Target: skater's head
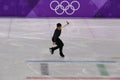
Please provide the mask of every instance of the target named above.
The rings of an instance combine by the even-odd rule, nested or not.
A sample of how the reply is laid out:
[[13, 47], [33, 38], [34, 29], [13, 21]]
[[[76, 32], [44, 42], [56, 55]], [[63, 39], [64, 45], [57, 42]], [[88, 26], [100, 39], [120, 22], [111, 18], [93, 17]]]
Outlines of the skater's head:
[[62, 27], [61, 23], [57, 23], [57, 29], [60, 30], [61, 30]]

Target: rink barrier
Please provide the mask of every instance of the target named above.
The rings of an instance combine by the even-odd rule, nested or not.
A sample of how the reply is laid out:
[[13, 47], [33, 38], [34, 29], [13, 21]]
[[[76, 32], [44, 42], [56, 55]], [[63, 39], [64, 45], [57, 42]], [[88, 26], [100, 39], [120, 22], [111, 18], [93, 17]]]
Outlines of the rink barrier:
[[107, 60], [109, 61], [105, 60], [90, 60], [92, 61], [88, 60], [63, 60], [65, 61], [61, 60], [28, 60], [25, 62], [36, 62], [34, 63], [38, 62], [42, 62], [55, 63], [57, 62], [62, 63], [70, 62], [73, 63], [77, 63], [84, 62], [82, 63], [86, 62], [84, 63], [90, 63], [88, 62], [93, 63], [117, 63], [117, 61], [113, 60]]
[[26, 80], [120, 80], [120, 77], [110, 77], [112, 78], [108, 77], [107, 78], [97, 77], [38, 77], [32, 76], [30, 77], [26, 77]]

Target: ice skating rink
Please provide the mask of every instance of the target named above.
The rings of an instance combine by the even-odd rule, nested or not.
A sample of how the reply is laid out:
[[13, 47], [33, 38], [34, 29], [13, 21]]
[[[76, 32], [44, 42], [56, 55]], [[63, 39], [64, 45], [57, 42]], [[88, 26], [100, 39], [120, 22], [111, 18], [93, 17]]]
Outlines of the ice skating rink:
[[[51, 18], [43, 19], [33, 19], [29, 18], [25, 19], [19, 18], [0, 18], [0, 80], [120, 80], [120, 19], [49, 19]], [[56, 23], [61, 22], [59, 23], [65, 24], [66, 20], [70, 22], [70, 25], [63, 29], [61, 36], [61, 38], [64, 42], [65, 46], [64, 47], [64, 53], [66, 57], [62, 59], [59, 55], [58, 51], [56, 51], [54, 55], [50, 55], [49, 49], [52, 45], [51, 38], [56, 27]]]

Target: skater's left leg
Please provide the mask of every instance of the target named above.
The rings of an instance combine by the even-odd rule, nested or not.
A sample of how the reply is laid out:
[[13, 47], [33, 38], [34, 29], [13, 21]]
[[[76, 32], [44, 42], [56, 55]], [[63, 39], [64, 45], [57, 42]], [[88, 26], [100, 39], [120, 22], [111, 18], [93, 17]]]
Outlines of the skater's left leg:
[[56, 40], [56, 45], [58, 46], [50, 48], [49, 47], [51, 54], [54, 54], [54, 51], [59, 48], [59, 39]]
[[50, 48], [49, 47], [51, 54], [54, 54], [54, 51], [60, 47], [58, 46]]

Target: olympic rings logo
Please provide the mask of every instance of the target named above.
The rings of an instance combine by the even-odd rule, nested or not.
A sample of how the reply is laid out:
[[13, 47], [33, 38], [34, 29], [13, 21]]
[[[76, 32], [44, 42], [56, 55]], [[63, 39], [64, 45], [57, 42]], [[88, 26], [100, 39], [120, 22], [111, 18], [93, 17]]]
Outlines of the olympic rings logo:
[[[75, 13], [75, 11], [79, 10], [80, 8], [80, 3], [76, 0], [72, 1], [71, 3], [66, 0], [65, 0], [61, 2], [56, 1], [58, 0], [53, 0], [50, 4], [50, 9], [54, 11], [55, 11], [56, 14], [61, 15], [65, 13], [68, 15], [71, 15]], [[61, 11], [60, 12], [60, 10], [61, 10]], [[70, 11], [69, 12], [69, 10], [70, 10]]]

